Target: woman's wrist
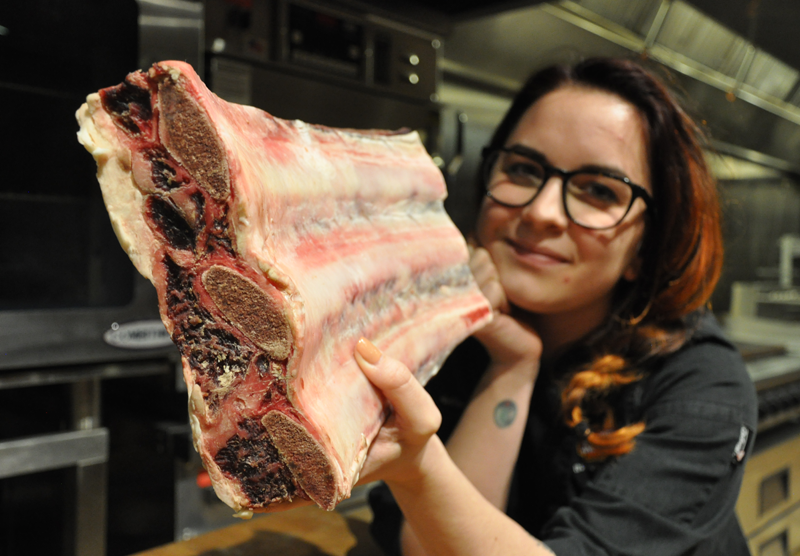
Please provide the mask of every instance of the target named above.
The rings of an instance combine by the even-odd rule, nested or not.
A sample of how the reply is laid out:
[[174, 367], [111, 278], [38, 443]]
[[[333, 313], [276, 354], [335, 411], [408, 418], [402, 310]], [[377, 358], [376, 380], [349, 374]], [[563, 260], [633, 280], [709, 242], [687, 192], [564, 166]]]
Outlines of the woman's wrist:
[[472, 335], [484, 346], [493, 362], [507, 366], [523, 365], [528, 364], [528, 368], [538, 363], [542, 353], [542, 342], [535, 330], [528, 321], [528, 316], [519, 310], [515, 310], [513, 314], [495, 314], [494, 320]]
[[452, 463], [445, 447], [438, 435], [433, 435], [419, 452], [414, 465], [407, 466], [404, 473], [385, 478], [384, 481], [393, 492], [401, 491], [411, 495], [416, 494], [433, 480], [436, 474], [442, 467]]
[[540, 363], [538, 359], [521, 359], [516, 361], [491, 361], [486, 370], [478, 387], [479, 391], [491, 384], [502, 385], [507, 389], [515, 390], [535, 383], [539, 371]]

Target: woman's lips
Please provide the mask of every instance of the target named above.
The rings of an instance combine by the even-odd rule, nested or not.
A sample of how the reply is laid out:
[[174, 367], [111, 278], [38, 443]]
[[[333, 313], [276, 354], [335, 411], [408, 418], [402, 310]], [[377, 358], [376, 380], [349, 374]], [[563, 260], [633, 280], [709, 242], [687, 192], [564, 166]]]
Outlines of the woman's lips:
[[536, 245], [535, 246], [522, 244], [509, 239], [507, 242], [513, 250], [516, 258], [525, 264], [531, 266], [547, 266], [568, 263], [569, 259], [557, 252], [542, 246]]

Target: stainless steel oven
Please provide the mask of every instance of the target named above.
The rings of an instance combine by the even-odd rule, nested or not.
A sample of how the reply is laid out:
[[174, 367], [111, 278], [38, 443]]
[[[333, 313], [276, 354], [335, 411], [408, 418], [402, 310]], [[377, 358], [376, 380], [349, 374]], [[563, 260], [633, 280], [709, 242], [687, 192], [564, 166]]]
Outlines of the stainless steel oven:
[[[132, 467], [116, 454], [137, 443], [124, 432], [122, 412], [144, 380], [151, 390], [137, 402], [142, 420], [158, 418], [143, 401], [159, 396], [155, 382], [166, 380], [174, 390], [176, 351], [160, 321], [154, 287], [137, 273], [114, 236], [95, 177], [95, 164], [76, 139], [75, 112], [89, 93], [119, 82], [139, 65], [141, 20], [148, 15], [137, 0], [97, 2], [86, 0], [34, 0], [0, 3], [0, 127], [4, 136], [0, 157], [0, 423], [0, 555], [33, 554], [106, 555], [109, 518], [116, 512], [108, 495], [118, 476], [126, 476]], [[181, 395], [168, 403], [175, 415], [186, 414]], [[202, 15], [198, 16], [195, 37], [202, 38]], [[48, 534], [40, 534], [42, 523], [48, 523]], [[147, 446], [138, 442], [137, 450], [146, 454]]]
[[[0, 556], [30, 553], [103, 555], [127, 554], [231, 522], [228, 511], [205, 489], [189, 443], [185, 401], [175, 350], [159, 320], [155, 288], [138, 275], [114, 236], [95, 180], [95, 164], [77, 141], [74, 114], [88, 93], [120, 82], [128, 72], [168, 58], [189, 61], [217, 94], [231, 101], [255, 105], [277, 116], [342, 127], [416, 129], [433, 155], [438, 149], [437, 61], [443, 42], [435, 35], [366, 11], [363, 3], [292, 0], [29, 0], [0, 3], [0, 124], [5, 138], [0, 154], [0, 382]], [[43, 518], [49, 525], [50, 535], [35, 534]]]
[[0, 157], [3, 176], [0, 180], [0, 283], [0, 373], [53, 366], [146, 359], [162, 355], [170, 343], [158, 320], [154, 289], [138, 275], [113, 234], [94, 175], [94, 162], [77, 142], [74, 114], [89, 92], [118, 82], [138, 64], [138, 4], [133, 0], [110, 3], [54, 1], [6, 2], [0, 9], [0, 122], [5, 138]]
[[254, 0], [246, 2], [227, 0], [206, 0], [205, 46], [207, 54], [206, 78], [214, 92], [229, 101], [257, 106], [280, 118], [295, 119], [337, 127], [394, 129], [409, 128], [419, 131], [426, 146], [434, 155], [437, 150], [439, 109], [437, 93], [439, 78], [437, 63], [443, 42], [437, 35], [364, 11], [364, 7], [348, 6], [347, 2], [317, 2], [306, 0]]

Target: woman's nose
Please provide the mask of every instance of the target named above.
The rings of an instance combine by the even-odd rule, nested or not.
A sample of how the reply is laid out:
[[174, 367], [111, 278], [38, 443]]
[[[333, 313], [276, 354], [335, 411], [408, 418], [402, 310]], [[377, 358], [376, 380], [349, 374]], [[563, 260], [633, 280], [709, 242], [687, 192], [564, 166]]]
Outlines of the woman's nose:
[[551, 176], [543, 185], [535, 199], [528, 205], [523, 208], [522, 214], [522, 218], [528, 221], [534, 226], [566, 228], [569, 224], [569, 219], [565, 211], [562, 198], [562, 178], [559, 176]]

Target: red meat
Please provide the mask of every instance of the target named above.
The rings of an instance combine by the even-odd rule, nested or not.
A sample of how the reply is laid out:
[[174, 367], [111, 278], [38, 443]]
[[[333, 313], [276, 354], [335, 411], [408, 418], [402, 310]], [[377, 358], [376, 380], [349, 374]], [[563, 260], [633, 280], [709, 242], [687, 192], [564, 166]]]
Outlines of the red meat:
[[181, 353], [195, 444], [220, 498], [238, 511], [274, 511], [308, 499], [329, 510], [351, 493], [370, 444], [387, 414], [387, 405], [362, 374], [353, 358], [354, 345], [362, 335], [413, 369], [422, 384], [431, 377], [454, 346], [492, 316], [469, 271], [466, 243], [442, 208], [446, 190], [442, 177], [414, 133], [342, 130], [277, 119], [258, 109], [228, 103], [211, 94], [188, 64], [163, 61], [146, 72], [131, 73], [122, 84], [90, 95], [78, 112], [79, 139], [96, 158], [105, 203], [118, 238], [139, 271], [157, 287], [162, 319]]

